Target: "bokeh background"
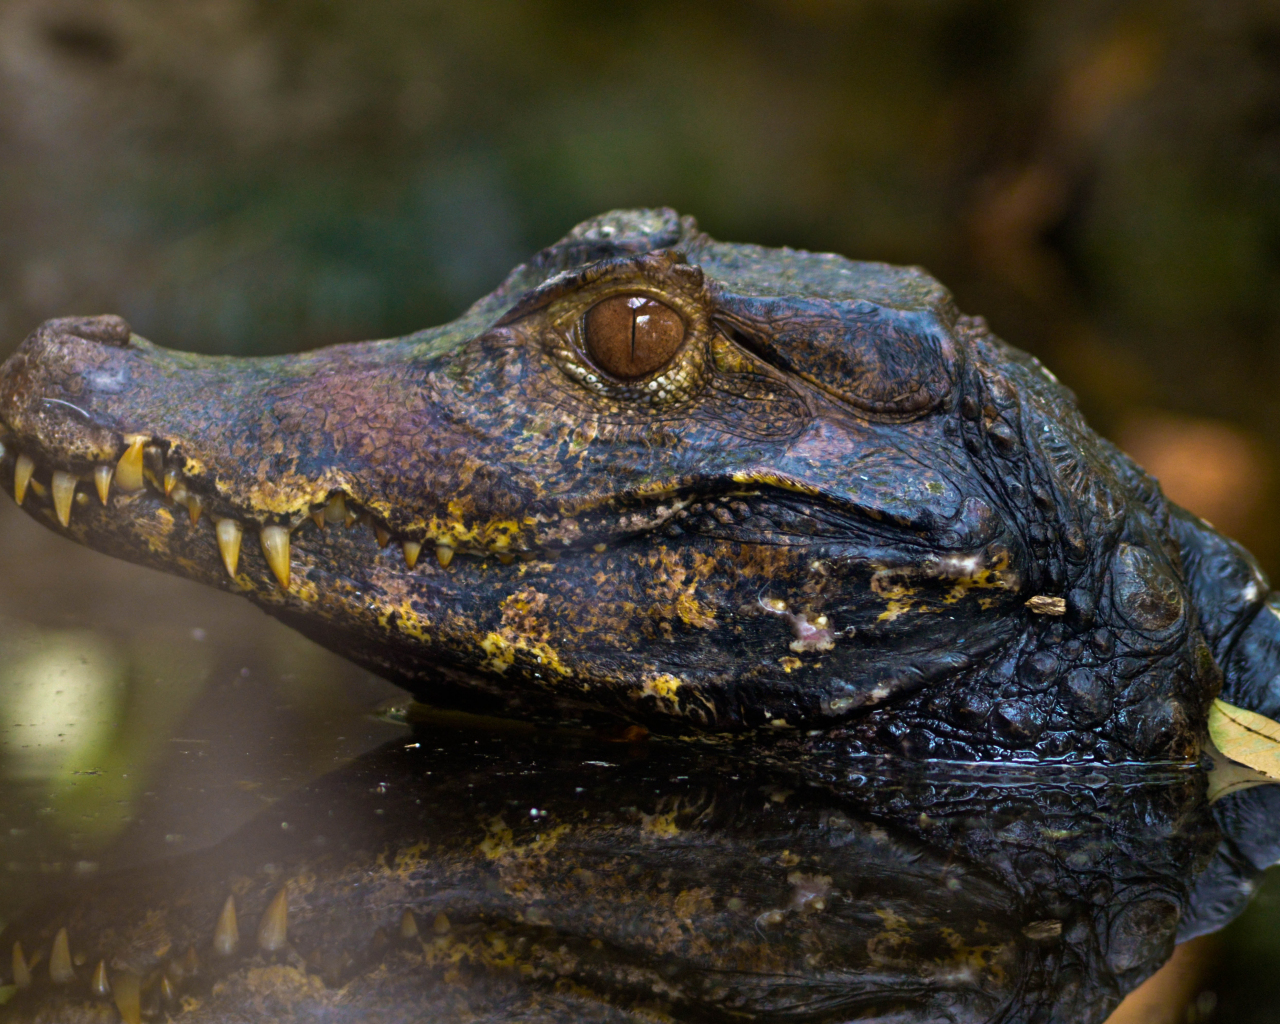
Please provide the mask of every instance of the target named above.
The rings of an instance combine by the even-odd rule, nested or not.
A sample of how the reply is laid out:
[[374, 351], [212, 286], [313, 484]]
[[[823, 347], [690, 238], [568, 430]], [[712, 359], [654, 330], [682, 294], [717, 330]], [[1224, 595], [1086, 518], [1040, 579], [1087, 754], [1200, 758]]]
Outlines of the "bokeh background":
[[[361, 0], [0, 0], [0, 349], [7, 351], [44, 317], [117, 311], [155, 342], [207, 352], [259, 354], [410, 331], [454, 316], [520, 260], [586, 217], [620, 205], [674, 205], [716, 236], [925, 265], [1008, 340], [1035, 353], [1076, 391], [1089, 418], [1163, 480], [1168, 493], [1246, 543], [1274, 575], [1279, 568], [1280, 332], [1280, 5], [1264, 0], [678, 0], [616, 5], [578, 0]], [[0, 533], [0, 915], [63, 878], [209, 841], [293, 784], [394, 733], [365, 711], [392, 689], [311, 647], [235, 601], [72, 548], [4, 505]], [[1280, 1020], [1280, 904], [1266, 893], [1238, 928], [1203, 946], [1167, 1020]]]

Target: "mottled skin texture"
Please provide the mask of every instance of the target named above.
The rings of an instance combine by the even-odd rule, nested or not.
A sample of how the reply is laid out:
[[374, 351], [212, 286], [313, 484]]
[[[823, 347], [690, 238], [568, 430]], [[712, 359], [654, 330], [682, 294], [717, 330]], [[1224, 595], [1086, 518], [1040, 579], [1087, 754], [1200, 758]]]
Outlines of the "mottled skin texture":
[[[343, 837], [342, 857], [296, 847], [277, 854], [247, 835], [216, 857], [185, 862], [140, 897], [141, 879], [107, 883], [63, 908], [43, 908], [11, 932], [38, 947], [65, 924], [76, 947], [154, 985], [171, 950], [205, 943], [229, 886], [253, 919], [283, 877], [301, 902], [290, 951], [222, 966], [192, 985], [192, 1019], [348, 1019], [388, 1019], [498, 1020], [727, 1020], [740, 1011], [770, 1019], [841, 1020], [859, 1009], [893, 1020], [1100, 1020], [1118, 996], [1167, 956], [1194, 877], [1216, 842], [1195, 765], [1213, 697], [1280, 716], [1280, 611], [1248, 554], [1163, 498], [1156, 484], [1082, 422], [1071, 396], [1043, 367], [955, 310], [946, 291], [922, 271], [714, 241], [668, 210], [613, 213], [582, 224], [453, 323], [404, 338], [260, 360], [203, 358], [155, 348], [112, 317], [45, 323], [0, 370], [5, 487], [21, 454], [37, 467], [24, 506], [38, 519], [89, 545], [238, 593], [431, 703], [534, 721], [628, 722], [723, 747], [722, 766], [675, 747], [660, 770], [684, 803], [663, 806], [614, 777], [598, 803], [570, 806], [582, 759], [534, 770], [540, 755], [511, 744], [522, 774], [499, 781], [441, 742], [453, 778], [420, 786], [443, 802], [419, 869], [392, 869], [421, 826], [409, 807]], [[779, 846], [848, 895], [866, 870], [919, 907], [920, 945], [877, 966], [865, 960], [889, 920], [868, 903], [857, 920], [788, 911], [778, 874], [749, 884], [742, 910], [719, 902]], [[644, 296], [676, 311], [686, 335], [671, 362], [636, 380], [614, 380], [591, 363], [583, 333], [588, 309], [616, 296]], [[766, 800], [772, 818], [717, 816], [792, 785], [771, 776], [738, 791], [731, 764], [744, 779], [782, 770], [831, 795], [846, 816], [880, 815], [920, 850], [890, 857], [875, 844], [848, 857], [815, 803]], [[883, 754], [900, 761], [1024, 762], [1036, 784], [1006, 793], [999, 778], [928, 781], [904, 797], [890, 778], [854, 767]], [[431, 916], [457, 899], [464, 978], [431, 943], [366, 945], [407, 906]], [[194, 523], [160, 488], [170, 470], [210, 516], [242, 523], [246, 541], [234, 579], [223, 568], [208, 517]], [[148, 489], [98, 500], [87, 481], [138, 436], [147, 442]], [[1194, 928], [1214, 928], [1239, 890], [1239, 850], [1225, 838]], [[520, 876], [484, 850], [497, 803], [509, 795], [517, 809]], [[952, 971], [939, 943], [969, 950], [975, 935], [939, 923], [980, 913], [1000, 947]], [[253, 538], [266, 525], [292, 530], [290, 584], [280, 587]], [[14, 999], [15, 1019], [73, 1019], [47, 985]], [[47, 497], [53, 470], [85, 480], [64, 529]], [[363, 525], [320, 527], [310, 518], [340, 493]], [[983, 876], [941, 900], [931, 862]], [[758, 917], [772, 908], [804, 926], [777, 946]], [[528, 915], [547, 892], [561, 918], [546, 926]], [[425, 545], [415, 568], [401, 558], [400, 542]], [[554, 857], [544, 829], [564, 822]], [[593, 873], [600, 843], [616, 861]], [[432, 556], [437, 544], [457, 553], [446, 567]], [[1137, 772], [1127, 790], [1106, 773]], [[550, 821], [519, 817], [545, 804]]]
[[[72, 891], [9, 927], [0, 942], [46, 951], [62, 926], [85, 963], [74, 981], [55, 986], [42, 966], [0, 1019], [78, 1024], [118, 1019], [112, 999], [87, 992], [95, 963], [141, 979], [143, 1007], [183, 1022], [479, 1022], [801, 1021], [1102, 1022], [1121, 996], [1167, 957], [1194, 878], [1219, 836], [1204, 802], [1204, 775], [1196, 770], [1078, 766], [1053, 774], [1019, 766], [938, 767], [857, 759], [830, 773], [742, 760], [688, 745], [612, 744], [565, 732], [487, 734], [435, 727], [382, 749], [293, 795], [217, 848]], [[264, 954], [253, 941], [259, 917], [283, 885], [289, 895], [288, 947]], [[215, 923], [228, 893], [236, 897], [241, 941], [231, 957], [214, 950]], [[174, 979], [172, 1001], [160, 994], [164, 972]], [[417, 934], [401, 933], [406, 910]]]
[[[86, 544], [234, 591], [434, 704], [525, 716], [605, 712], [659, 730], [823, 729], [818, 745], [955, 758], [1191, 759], [1236, 637], [1264, 601], [1267, 585], [1244, 552], [1164, 501], [1154, 483], [1081, 421], [1070, 395], [1037, 362], [994, 338], [980, 320], [959, 315], [946, 291], [922, 271], [801, 252], [716, 243], [668, 210], [613, 213], [581, 225], [452, 324], [403, 338], [267, 359], [202, 358], [152, 347], [115, 318], [50, 321], [29, 338], [0, 373], [7, 470], [19, 451], [36, 461], [36, 481], [56, 467], [82, 476], [119, 458], [129, 437], [145, 436], [152, 484], [173, 467], [210, 515], [244, 523], [246, 547], [234, 581], [222, 569], [208, 518], [195, 525], [153, 490], [76, 505], [67, 533]], [[618, 293], [651, 296], [679, 313], [688, 333], [673, 361], [645, 379], [613, 382], [591, 365], [581, 338], [586, 310]], [[317, 528], [308, 516], [336, 493], [393, 537], [426, 545], [415, 569], [369, 529]], [[292, 528], [292, 585], [280, 589], [253, 539], [267, 523]], [[48, 499], [25, 498], [34, 516], [55, 523]], [[439, 542], [459, 552], [447, 570], [430, 556]]]

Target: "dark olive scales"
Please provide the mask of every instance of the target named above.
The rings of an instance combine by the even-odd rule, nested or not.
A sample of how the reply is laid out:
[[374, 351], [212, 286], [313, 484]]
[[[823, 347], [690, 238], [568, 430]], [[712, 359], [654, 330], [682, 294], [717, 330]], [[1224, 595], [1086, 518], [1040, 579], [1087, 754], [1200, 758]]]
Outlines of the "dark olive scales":
[[336, 833], [328, 817], [346, 798], [327, 794], [316, 826], [281, 835], [277, 811], [211, 854], [101, 882], [33, 911], [6, 931], [12, 1020], [368, 1020], [899, 1019], [1098, 1021], [1183, 938], [1221, 926], [1273, 853], [1266, 788], [1210, 813], [1198, 760], [1213, 697], [1280, 717], [1280, 609], [1248, 553], [1163, 498], [1156, 483], [1084, 424], [1069, 393], [1038, 362], [999, 341], [922, 270], [714, 241], [668, 210], [615, 212], [580, 225], [451, 324], [405, 337], [266, 359], [209, 359], [153, 347], [117, 317], [49, 321], [0, 370], [4, 481], [34, 517], [88, 545], [235, 592], [433, 704], [533, 720], [633, 723], [611, 733], [633, 740], [647, 729], [709, 739], [721, 752], [660, 743], [614, 755], [500, 733], [494, 762], [463, 737], [370, 762], [410, 798], [372, 819], [366, 766], [324, 784], [355, 789], [363, 816]]
[[246, 595], [313, 638], [407, 687], [424, 702], [515, 716], [609, 715], [656, 730], [769, 731], [804, 747], [956, 759], [1189, 760], [1197, 755], [1210, 703], [1224, 682], [1243, 706], [1277, 708], [1269, 683], [1280, 634], [1264, 579], [1246, 553], [1164, 499], [1155, 483], [1081, 421], [1072, 397], [1038, 362], [997, 339], [923, 271], [796, 251], [715, 242], [669, 210], [614, 212], [580, 225], [449, 325], [397, 339], [262, 359], [205, 358], [153, 347], [115, 317], [50, 321], [36, 331], [0, 371], [5, 480], [36, 518], [88, 545]]

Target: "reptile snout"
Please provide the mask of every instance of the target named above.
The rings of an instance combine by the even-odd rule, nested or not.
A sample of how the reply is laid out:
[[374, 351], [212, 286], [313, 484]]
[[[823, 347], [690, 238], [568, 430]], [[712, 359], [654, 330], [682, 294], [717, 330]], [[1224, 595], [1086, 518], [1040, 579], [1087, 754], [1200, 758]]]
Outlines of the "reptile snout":
[[34, 331], [0, 369], [0, 419], [6, 429], [7, 440], [18, 445], [30, 456], [81, 470], [112, 456], [118, 446], [118, 432], [105, 404], [129, 388], [132, 334], [128, 323], [120, 316], [63, 318], [47, 321]]

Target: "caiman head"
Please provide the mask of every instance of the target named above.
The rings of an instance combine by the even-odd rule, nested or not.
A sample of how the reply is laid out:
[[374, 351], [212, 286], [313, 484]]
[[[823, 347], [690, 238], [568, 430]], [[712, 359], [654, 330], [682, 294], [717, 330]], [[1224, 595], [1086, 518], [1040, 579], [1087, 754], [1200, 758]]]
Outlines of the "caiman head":
[[821, 254], [717, 243], [669, 210], [615, 212], [581, 224], [449, 325], [403, 337], [271, 358], [199, 357], [152, 346], [116, 317], [50, 320], [33, 333], [0, 371], [5, 485], [34, 517], [86, 545], [244, 595], [316, 640], [407, 687], [422, 701], [511, 714], [605, 712], [652, 728], [763, 729], [931, 756], [1193, 757], [1226, 661], [1265, 597], [1266, 582], [1240, 550], [1166, 503], [1151, 480], [1083, 424], [1070, 394], [1038, 362], [995, 339], [981, 320], [959, 315], [948, 293], [923, 271]]

